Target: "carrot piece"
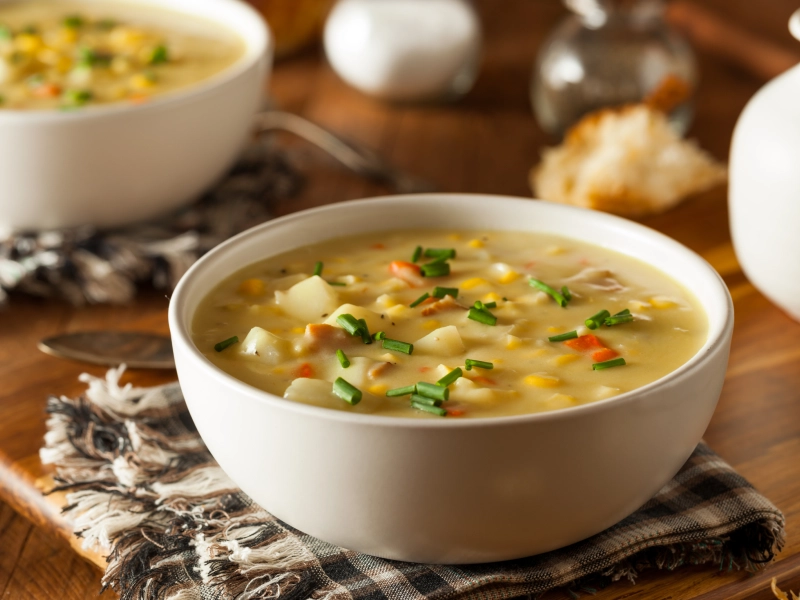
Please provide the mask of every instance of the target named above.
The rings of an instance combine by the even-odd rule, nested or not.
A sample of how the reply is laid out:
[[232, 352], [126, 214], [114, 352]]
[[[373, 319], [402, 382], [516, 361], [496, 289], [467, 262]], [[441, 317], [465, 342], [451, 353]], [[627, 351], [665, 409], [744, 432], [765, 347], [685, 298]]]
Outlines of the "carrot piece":
[[408, 283], [413, 287], [421, 287], [425, 285], [425, 281], [421, 274], [421, 268], [416, 264], [404, 261], [392, 261], [389, 266], [389, 271], [396, 277]]
[[599, 338], [592, 334], [588, 334], [563, 342], [569, 347], [575, 350], [582, 351], [587, 351], [595, 349], [601, 350], [606, 348]]
[[55, 84], [43, 84], [35, 88], [33, 95], [40, 98], [50, 98], [58, 96], [61, 92], [61, 88]]
[[313, 370], [312, 366], [308, 363], [302, 363], [295, 374], [297, 378], [312, 378], [313, 374]]
[[612, 349], [604, 348], [604, 349], [596, 351], [592, 354], [592, 360], [595, 362], [604, 362], [610, 360], [619, 356], [619, 353]]
[[476, 377], [472, 377], [471, 379], [473, 382], [482, 383], [486, 385], [492, 385], [492, 386], [496, 385], [496, 381], [493, 380], [489, 378], [482, 376], [478, 376]]
[[376, 243], [371, 246], [372, 249], [385, 249], [385, 245], [381, 243]]
[[431, 370], [431, 367], [424, 366], [419, 368], [419, 372], [423, 373], [427, 372]]
[[464, 416], [465, 412], [464, 410], [456, 409], [446, 409], [448, 417], [449, 416], [455, 417], [459, 417]]

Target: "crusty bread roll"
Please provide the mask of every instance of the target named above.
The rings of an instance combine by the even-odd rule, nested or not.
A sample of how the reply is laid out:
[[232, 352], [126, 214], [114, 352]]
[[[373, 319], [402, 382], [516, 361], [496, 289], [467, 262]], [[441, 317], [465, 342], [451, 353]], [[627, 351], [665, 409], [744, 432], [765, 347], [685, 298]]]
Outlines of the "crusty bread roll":
[[536, 196], [546, 200], [596, 209], [627, 216], [638, 217], [665, 211], [690, 195], [704, 191], [724, 182], [727, 176], [726, 168], [692, 142], [681, 138], [671, 127], [664, 113], [643, 104], [638, 104], [614, 109], [604, 109], [587, 115], [568, 132], [561, 146], [543, 149], [542, 162], [531, 171], [531, 183]]

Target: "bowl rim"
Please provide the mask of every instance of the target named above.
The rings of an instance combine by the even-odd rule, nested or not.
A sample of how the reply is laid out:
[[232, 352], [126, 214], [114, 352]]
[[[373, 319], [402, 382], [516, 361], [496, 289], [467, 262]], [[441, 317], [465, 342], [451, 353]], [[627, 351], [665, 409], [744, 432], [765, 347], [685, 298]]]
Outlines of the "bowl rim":
[[[269, 57], [274, 45], [274, 37], [265, 20], [255, 8], [242, 0], [215, 0], [227, 10], [242, 11], [247, 14], [254, 29], [255, 35], [244, 35], [241, 29], [225, 24], [244, 44], [245, 51], [235, 62], [222, 70], [200, 81], [155, 97], [151, 101], [141, 104], [135, 104], [127, 102], [113, 102], [101, 105], [89, 106], [84, 109], [75, 111], [63, 111], [56, 109], [27, 110], [23, 109], [0, 109], [0, 125], [12, 123], [25, 124], [59, 122], [73, 122], [113, 118], [119, 115], [156, 112], [178, 108], [195, 100], [199, 96], [210, 93], [236, 79], [253, 68], [265, 57]], [[125, 0], [123, 4], [149, 9], [164, 10], [181, 15], [189, 15], [187, 10], [174, 7], [169, 0]], [[0, 0], [0, 5], [14, 3], [19, 0]]]
[[[508, 427], [589, 416], [635, 402], [655, 391], [677, 385], [701, 370], [729, 345], [733, 330], [734, 314], [733, 302], [726, 285], [715, 269], [702, 257], [671, 237], [639, 223], [613, 215], [573, 206], [551, 203], [534, 199], [492, 194], [454, 193], [423, 193], [372, 197], [346, 201], [303, 210], [273, 219], [244, 231], [218, 245], [198, 260], [182, 277], [170, 298], [168, 316], [174, 354], [184, 353], [197, 369], [205, 369], [211, 377], [251, 399], [269, 404], [279, 410], [284, 410], [306, 416], [369, 426], [458, 430], [479, 427]], [[264, 232], [292, 221], [315, 218], [340, 208], [367, 203], [401, 202], [407, 199], [425, 197], [434, 202], [438, 199], [474, 198], [511, 200], [519, 202], [540, 202], [550, 210], [572, 212], [592, 212], [601, 223], [614, 224], [651, 236], [661, 244], [693, 261], [721, 291], [724, 304], [724, 315], [715, 331], [709, 328], [707, 340], [688, 361], [673, 371], [646, 385], [613, 397], [575, 406], [543, 412], [508, 416], [445, 420], [352, 413], [295, 402], [254, 387], [230, 375], [209, 361], [195, 345], [190, 335], [191, 317], [184, 322], [182, 315], [187, 300], [185, 291], [195, 279], [201, 278], [204, 266], [218, 255], [232, 251], [245, 240], [264, 235]]]

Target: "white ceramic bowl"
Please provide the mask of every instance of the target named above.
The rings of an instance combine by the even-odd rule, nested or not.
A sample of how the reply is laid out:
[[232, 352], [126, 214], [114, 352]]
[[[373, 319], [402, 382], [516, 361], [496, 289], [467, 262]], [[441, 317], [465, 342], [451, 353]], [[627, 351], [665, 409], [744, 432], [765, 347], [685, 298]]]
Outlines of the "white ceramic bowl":
[[[562, 547], [602, 531], [639, 508], [673, 477], [697, 445], [714, 411], [724, 379], [733, 324], [732, 302], [720, 277], [705, 261], [672, 239], [633, 222], [601, 213], [549, 203], [493, 196], [425, 194], [349, 202], [294, 214], [253, 228], [212, 250], [185, 275], [172, 296], [169, 319], [179, 380], [192, 416], [211, 453], [232, 479], [259, 504], [296, 528], [334, 544], [386, 558], [431, 563], [471, 563], [518, 558]], [[709, 319], [709, 338], [697, 355], [672, 374], [637, 390], [607, 400], [548, 413], [475, 420], [409, 419], [347, 413], [294, 403], [256, 389], [219, 370], [199, 352], [191, 340], [191, 323], [199, 302], [221, 280], [249, 263], [296, 247], [342, 235], [401, 228], [442, 228], [549, 232], [576, 238], [636, 257], [662, 270], [695, 292]]]
[[[252, 128], [253, 116], [260, 106], [272, 51], [272, 37], [258, 13], [240, 0], [136, 0], [136, 5], [192, 15], [215, 22], [239, 35], [245, 41], [245, 55], [223, 72], [184, 90], [158, 97], [143, 105], [121, 103], [87, 108], [72, 112], [0, 110], [0, 229], [43, 229], [83, 225], [110, 227], [135, 222], [167, 212], [196, 198], [231, 167]], [[81, 0], [105, 4], [113, 15], [113, 1]]]

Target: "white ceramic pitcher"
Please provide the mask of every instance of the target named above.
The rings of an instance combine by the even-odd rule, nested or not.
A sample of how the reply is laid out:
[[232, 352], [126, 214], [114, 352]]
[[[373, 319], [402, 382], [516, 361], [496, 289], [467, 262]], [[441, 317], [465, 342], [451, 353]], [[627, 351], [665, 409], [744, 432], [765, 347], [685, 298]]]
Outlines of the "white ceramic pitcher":
[[[730, 160], [730, 185], [729, 198], [731, 231], [737, 256], [746, 275], [761, 292], [795, 319], [800, 321], [800, 64], [768, 83], [750, 100], [740, 117], [734, 132]], [[791, 16], [789, 27], [795, 38], [800, 39], [800, 9]]]

